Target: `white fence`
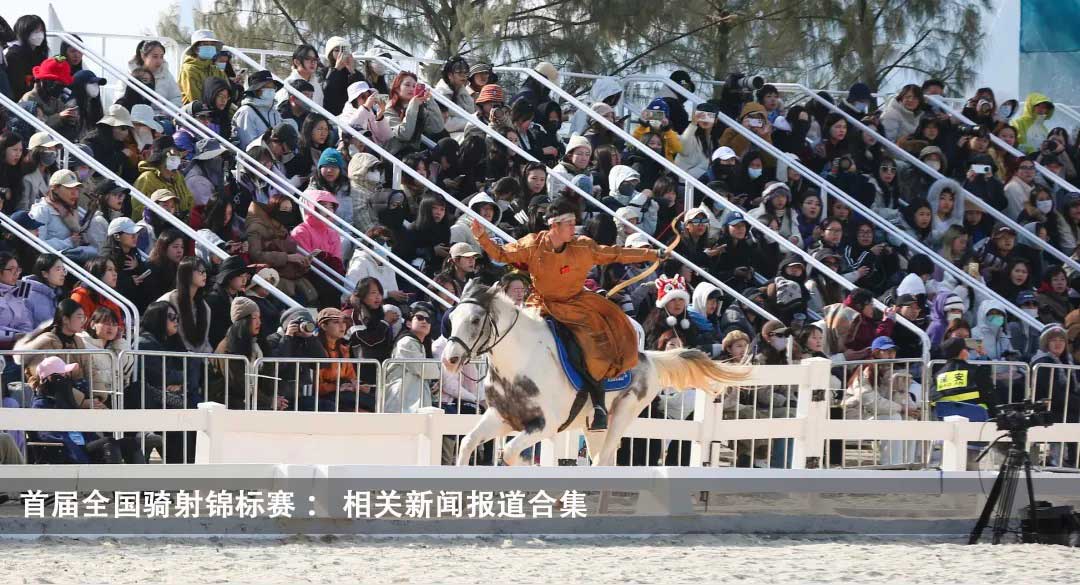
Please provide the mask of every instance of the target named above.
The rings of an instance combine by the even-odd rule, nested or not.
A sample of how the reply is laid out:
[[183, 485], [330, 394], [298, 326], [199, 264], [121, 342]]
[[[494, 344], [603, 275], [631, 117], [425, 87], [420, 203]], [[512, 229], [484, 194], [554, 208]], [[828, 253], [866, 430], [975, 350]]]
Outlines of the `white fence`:
[[[197, 434], [196, 463], [378, 464], [424, 466], [442, 464], [443, 438], [466, 434], [480, 417], [469, 414], [447, 414], [436, 408], [401, 414], [365, 414], [231, 410], [218, 403], [202, 403], [197, 409], [116, 411], [0, 409], [0, 428], [11, 430], [78, 429], [108, 433], [136, 432], [151, 429], [161, 432], [189, 431]], [[849, 420], [829, 418], [830, 361], [810, 360], [799, 366], [757, 366], [743, 386], [794, 385], [797, 405], [794, 417], [732, 420], [723, 416], [724, 405], [702, 391], [697, 394], [691, 420], [639, 418], [631, 425], [627, 437], [690, 442], [690, 466], [718, 465], [721, 446], [730, 441], [789, 439], [793, 469], [823, 467], [828, 440], [942, 442], [942, 469], [956, 471], [967, 469], [968, 443], [986, 443], [998, 435], [993, 424], [933, 421]], [[561, 459], [577, 459], [580, 432], [565, 432], [541, 446], [541, 465], [557, 465]], [[1031, 430], [1032, 443], [1067, 444], [1080, 438], [1080, 423], [1064, 423]]]

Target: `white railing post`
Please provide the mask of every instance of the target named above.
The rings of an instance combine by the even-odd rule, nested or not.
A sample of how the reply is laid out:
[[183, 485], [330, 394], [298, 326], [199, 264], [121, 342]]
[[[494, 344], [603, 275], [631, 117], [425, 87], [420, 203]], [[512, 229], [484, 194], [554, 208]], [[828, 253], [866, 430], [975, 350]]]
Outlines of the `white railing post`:
[[822, 358], [812, 358], [803, 361], [801, 365], [805, 367], [798, 389], [797, 400], [796, 417], [800, 422], [801, 434], [795, 437], [792, 452], [792, 469], [810, 469], [824, 467], [824, 452], [827, 435], [826, 430], [829, 423], [829, 397], [830, 361]]

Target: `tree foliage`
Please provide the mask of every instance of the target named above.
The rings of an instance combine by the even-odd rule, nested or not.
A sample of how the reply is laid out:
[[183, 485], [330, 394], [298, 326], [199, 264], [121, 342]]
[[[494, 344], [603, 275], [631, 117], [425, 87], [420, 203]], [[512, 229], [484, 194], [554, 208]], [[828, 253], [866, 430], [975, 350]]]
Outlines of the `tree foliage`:
[[[682, 67], [703, 78], [722, 79], [731, 71], [753, 72], [777, 80], [805, 80], [815, 84], [844, 87], [861, 79], [876, 89], [895, 75], [909, 72], [938, 77], [957, 85], [970, 81], [984, 34], [979, 31], [980, 12], [991, 0], [687, 0], [677, 3], [631, 0], [216, 0], [212, 8], [195, 20], [233, 45], [288, 50], [302, 41], [320, 46], [330, 35], [345, 36], [358, 51], [378, 44], [406, 54], [442, 59], [458, 53], [471, 60], [485, 59], [499, 65], [521, 65], [546, 59], [567, 70], [618, 75]], [[177, 31], [176, 9], [163, 17], [159, 32], [186, 42], [188, 31]]]

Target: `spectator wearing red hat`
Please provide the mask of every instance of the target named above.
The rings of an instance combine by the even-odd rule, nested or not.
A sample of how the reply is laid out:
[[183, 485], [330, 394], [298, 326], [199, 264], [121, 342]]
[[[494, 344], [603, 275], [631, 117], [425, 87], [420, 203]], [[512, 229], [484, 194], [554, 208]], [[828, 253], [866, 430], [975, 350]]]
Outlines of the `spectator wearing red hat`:
[[64, 101], [63, 90], [74, 82], [68, 63], [64, 60], [50, 58], [43, 61], [32, 69], [33, 87], [22, 96], [21, 100], [35, 103], [43, 111], [47, 125], [63, 134], [71, 140], [75, 139], [79, 129], [79, 118], [78, 109], [74, 101]]

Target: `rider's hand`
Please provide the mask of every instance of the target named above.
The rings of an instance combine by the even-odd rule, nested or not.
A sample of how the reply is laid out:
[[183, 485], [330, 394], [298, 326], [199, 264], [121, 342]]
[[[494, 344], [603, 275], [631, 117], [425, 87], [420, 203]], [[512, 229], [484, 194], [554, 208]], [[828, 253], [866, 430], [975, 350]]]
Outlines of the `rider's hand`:
[[483, 235], [485, 229], [478, 219], [473, 219], [470, 225], [471, 232], [474, 237], [478, 239]]

